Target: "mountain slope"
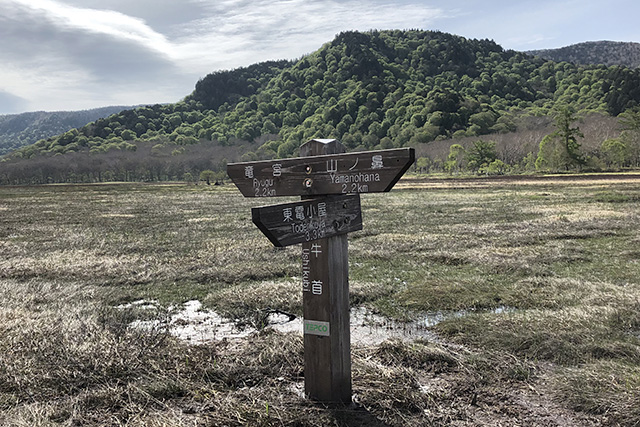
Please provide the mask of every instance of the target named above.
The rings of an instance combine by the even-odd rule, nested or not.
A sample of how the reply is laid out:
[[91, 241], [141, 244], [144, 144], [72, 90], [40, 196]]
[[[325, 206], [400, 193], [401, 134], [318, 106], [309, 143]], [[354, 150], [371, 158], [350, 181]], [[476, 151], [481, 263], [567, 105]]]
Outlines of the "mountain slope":
[[310, 55], [294, 63], [272, 62], [226, 72], [213, 73], [197, 83], [195, 91], [181, 103], [127, 111], [84, 127], [77, 132], [64, 134], [53, 141], [40, 142], [23, 153], [27, 156], [39, 153], [56, 153], [89, 149], [99, 150], [137, 139], [152, 139], [186, 145], [203, 140], [213, 140], [226, 144], [276, 135], [278, 140], [265, 148], [282, 156], [291, 155], [303, 140], [317, 136], [340, 138], [351, 149], [403, 145], [459, 135], [468, 136], [512, 130], [507, 113], [515, 109], [534, 111], [538, 114], [546, 114], [557, 104], [571, 104], [576, 110], [606, 110], [614, 116], [640, 102], [640, 72], [626, 69], [578, 66], [564, 63], [556, 64], [518, 52], [505, 50], [494, 42], [486, 40], [471, 40], [445, 33], [428, 31], [374, 31], [366, 33], [345, 32]]
[[74, 128], [78, 128], [98, 119], [117, 113], [123, 110], [133, 108], [129, 106], [110, 106], [90, 110], [47, 112], [41, 111], [10, 115], [0, 115], [0, 155], [22, 146], [32, 144], [41, 139], [52, 137]]
[[640, 67], [640, 43], [626, 42], [602, 41], [586, 42], [572, 45], [556, 49], [536, 50], [526, 52], [526, 53], [546, 59], [558, 62], [566, 61], [580, 65], [598, 65], [600, 64], [608, 66], [619, 65], [634, 68]]
[[[157, 162], [153, 176], [180, 177], [183, 173], [196, 174], [206, 167], [221, 168], [222, 161], [205, 164], [173, 161], [197, 146], [220, 147], [246, 145], [244, 160], [293, 156], [302, 142], [315, 137], [338, 138], [351, 150], [392, 148], [452, 138], [475, 137], [488, 134], [512, 132], [517, 126], [517, 116], [526, 115], [538, 117], [548, 115], [561, 105], [584, 113], [595, 112], [615, 116], [626, 110], [640, 105], [640, 70], [621, 67], [587, 66], [553, 62], [503, 48], [490, 40], [473, 40], [436, 31], [372, 31], [367, 33], [343, 32], [315, 52], [296, 61], [268, 62], [234, 70], [213, 73], [200, 80], [192, 93], [181, 102], [126, 110], [19, 150], [4, 162], [76, 153], [90, 153], [94, 168], [115, 169], [110, 159], [117, 150], [124, 157], [136, 157], [135, 162]], [[151, 167], [145, 164], [124, 177], [149, 176], [138, 171]], [[155, 158], [141, 160], [139, 146]], [[100, 155], [104, 155], [104, 166], [100, 165]]]

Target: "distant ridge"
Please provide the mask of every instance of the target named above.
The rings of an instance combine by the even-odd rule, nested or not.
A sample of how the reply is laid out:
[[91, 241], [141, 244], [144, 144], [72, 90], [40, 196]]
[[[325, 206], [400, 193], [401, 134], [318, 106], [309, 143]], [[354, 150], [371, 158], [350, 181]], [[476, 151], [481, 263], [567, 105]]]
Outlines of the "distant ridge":
[[528, 51], [526, 53], [546, 59], [558, 62], [570, 62], [579, 65], [604, 65], [608, 66], [619, 65], [634, 68], [640, 67], [640, 43], [630, 42], [600, 41], [590, 41], [576, 44], [560, 48]]
[[56, 111], [52, 112], [40, 111], [6, 115], [0, 115], [0, 155], [22, 146], [32, 144], [39, 140], [55, 136], [74, 128], [78, 128], [98, 119], [106, 117], [134, 107], [130, 106], [110, 106], [77, 111]]

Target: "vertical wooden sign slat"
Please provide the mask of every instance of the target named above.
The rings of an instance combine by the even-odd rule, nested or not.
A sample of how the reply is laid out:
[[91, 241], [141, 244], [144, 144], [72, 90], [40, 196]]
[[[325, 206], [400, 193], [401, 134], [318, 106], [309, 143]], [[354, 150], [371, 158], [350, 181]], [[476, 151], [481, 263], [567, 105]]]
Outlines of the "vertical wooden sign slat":
[[[307, 242], [302, 244], [303, 270], [304, 361], [305, 393], [311, 399], [329, 402], [351, 403], [352, 386], [351, 379], [350, 334], [348, 270], [348, 244], [347, 235], [338, 235], [311, 242]], [[301, 156], [316, 156], [343, 153], [346, 149], [338, 141], [324, 142], [312, 140], [301, 146]], [[305, 283], [304, 271], [305, 256], [310, 256], [308, 283]], [[321, 334], [328, 332], [328, 336]]]
[[331, 316], [331, 322], [334, 326], [331, 331], [332, 377], [332, 386], [331, 401], [350, 402], [352, 393], [350, 345], [350, 320], [348, 266], [348, 242], [347, 235], [341, 235], [336, 238], [328, 238], [328, 251], [329, 281]]
[[[324, 267], [328, 262], [327, 239], [322, 239], [312, 242], [306, 242], [302, 244], [303, 277], [304, 369], [305, 393], [310, 398], [321, 400], [329, 400], [331, 395], [332, 381], [327, 374], [332, 362], [330, 345], [332, 329], [330, 307], [330, 295], [331, 293], [328, 272]], [[306, 278], [304, 273], [307, 257], [309, 260], [308, 269]], [[322, 366], [325, 366], [327, 371], [323, 373]]]

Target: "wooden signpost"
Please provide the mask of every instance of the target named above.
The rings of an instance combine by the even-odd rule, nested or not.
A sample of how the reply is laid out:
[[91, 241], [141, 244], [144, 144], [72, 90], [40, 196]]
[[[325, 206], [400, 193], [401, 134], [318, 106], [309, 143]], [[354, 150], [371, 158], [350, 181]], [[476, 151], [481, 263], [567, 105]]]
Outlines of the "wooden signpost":
[[332, 196], [304, 200], [300, 202], [252, 208], [252, 219], [254, 223], [269, 239], [275, 246], [280, 247], [326, 238], [362, 229], [362, 220], [359, 194], [354, 195]]
[[362, 229], [362, 219], [359, 193], [388, 192], [415, 160], [415, 151], [411, 148], [351, 153], [346, 154], [344, 146], [338, 141], [314, 139], [302, 145], [300, 151], [302, 157], [288, 159], [228, 164], [226, 172], [245, 197], [302, 196], [302, 201], [252, 209], [252, 220], [276, 247], [302, 243], [302, 278], [304, 325], [305, 393], [309, 398], [325, 402], [350, 402], [352, 393], [351, 376], [348, 267], [348, 243], [346, 233]]
[[[415, 154], [412, 148], [397, 149], [329, 155], [311, 156], [288, 159], [241, 163], [232, 163], [227, 166], [227, 173], [245, 197], [304, 196], [381, 192], [389, 191], [413, 162]], [[302, 145], [300, 154], [304, 154]]]

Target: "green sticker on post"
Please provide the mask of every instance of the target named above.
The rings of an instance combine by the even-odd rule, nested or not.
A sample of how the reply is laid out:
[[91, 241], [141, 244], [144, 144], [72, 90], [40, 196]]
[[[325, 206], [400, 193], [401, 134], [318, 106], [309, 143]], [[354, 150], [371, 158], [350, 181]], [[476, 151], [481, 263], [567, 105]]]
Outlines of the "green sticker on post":
[[304, 334], [324, 336], [330, 336], [330, 326], [329, 322], [310, 320], [304, 320]]

